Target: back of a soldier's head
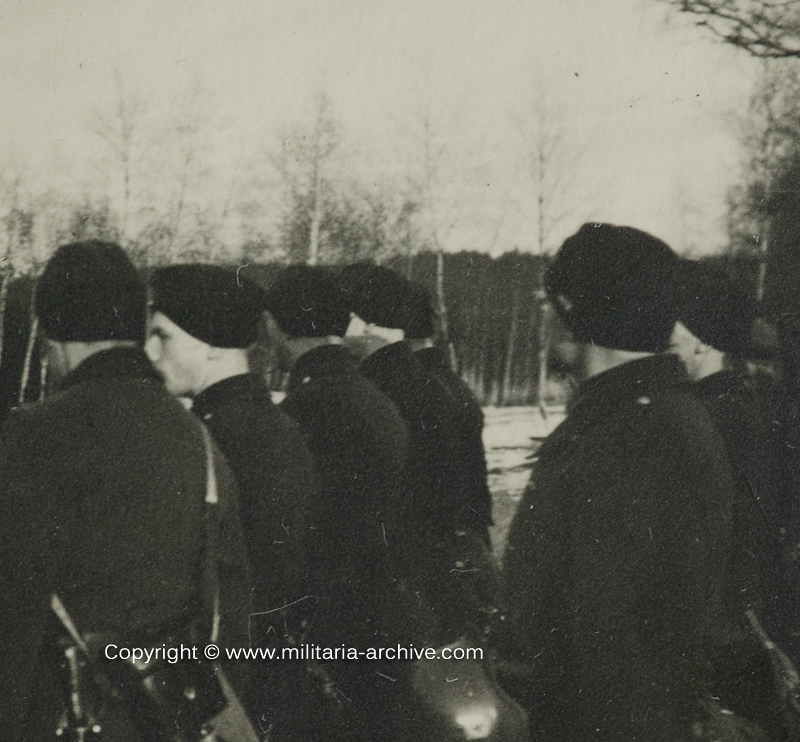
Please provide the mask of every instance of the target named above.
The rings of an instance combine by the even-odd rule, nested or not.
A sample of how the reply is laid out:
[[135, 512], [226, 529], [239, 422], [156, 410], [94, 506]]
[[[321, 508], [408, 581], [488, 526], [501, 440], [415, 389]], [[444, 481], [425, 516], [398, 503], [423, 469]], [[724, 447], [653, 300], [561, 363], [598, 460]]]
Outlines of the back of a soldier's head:
[[47, 264], [37, 284], [35, 306], [41, 332], [49, 340], [61, 343], [90, 343], [114, 341], [143, 343], [146, 315], [145, 287], [136, 269], [123, 249], [114, 243], [91, 240], [66, 244], [58, 248]]
[[347, 301], [350, 311], [367, 325], [392, 330], [404, 330], [407, 324], [407, 314], [408, 302], [411, 289], [410, 282], [395, 271], [378, 265], [363, 262], [345, 266], [340, 275], [340, 285]]
[[745, 368], [748, 360], [764, 361], [777, 356], [778, 343], [776, 330], [762, 317], [759, 303], [722, 268], [705, 261], [681, 260], [678, 287], [679, 323], [673, 336], [673, 349], [682, 359], [693, 379], [698, 380], [725, 367]]
[[565, 241], [546, 273], [545, 286], [550, 301], [566, 327], [577, 342], [614, 350], [638, 353], [659, 353], [667, 350], [677, 317], [676, 292], [676, 277], [678, 258], [664, 242], [638, 229], [604, 224], [586, 224], [574, 235]]
[[190, 335], [213, 347], [246, 349], [255, 342], [258, 333], [259, 321], [266, 305], [265, 291], [239, 270], [206, 264], [185, 264], [160, 268], [153, 271], [150, 280], [152, 314], [161, 313]]
[[293, 265], [281, 270], [266, 293], [266, 306], [268, 313], [267, 327], [276, 363], [283, 370], [289, 371], [299, 358], [320, 345], [341, 344], [350, 320], [350, 313], [345, 300], [331, 272], [326, 268], [303, 265]]
[[342, 293], [330, 272], [325, 268], [302, 265], [291, 265], [279, 273], [266, 293], [265, 306], [280, 330], [291, 338], [305, 338], [344, 337], [350, 318], [348, 306]]
[[43, 350], [50, 382], [58, 385], [64, 377], [90, 356], [119, 345], [140, 346], [144, 339], [146, 312], [145, 288], [135, 268], [123, 249], [114, 243], [92, 240], [67, 244], [58, 248], [47, 264], [36, 286], [35, 308], [41, 334], [45, 340]]
[[699, 340], [725, 354], [743, 357], [759, 357], [769, 350], [759, 340], [757, 323], [761, 314], [758, 302], [730, 277], [725, 270], [708, 262], [703, 261], [681, 260], [680, 265], [680, 275], [678, 295], [680, 322]]
[[408, 314], [408, 304], [411, 288], [410, 282], [395, 271], [370, 263], [363, 262], [349, 265], [343, 269], [340, 275], [340, 285], [347, 301], [352, 317], [347, 334], [346, 342], [352, 354], [362, 361], [384, 347], [404, 340]]

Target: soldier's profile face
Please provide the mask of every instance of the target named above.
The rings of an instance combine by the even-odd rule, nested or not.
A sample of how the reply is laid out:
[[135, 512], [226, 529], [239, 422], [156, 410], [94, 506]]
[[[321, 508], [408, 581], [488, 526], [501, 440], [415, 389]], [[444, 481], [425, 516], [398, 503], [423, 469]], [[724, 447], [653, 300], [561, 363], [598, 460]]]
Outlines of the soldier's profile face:
[[145, 351], [156, 369], [162, 377], [168, 390], [176, 396], [192, 396], [202, 391], [200, 381], [204, 364], [207, 358], [208, 346], [204, 343], [186, 332], [161, 312], [156, 312], [151, 316], [148, 326], [148, 334], [145, 346]]

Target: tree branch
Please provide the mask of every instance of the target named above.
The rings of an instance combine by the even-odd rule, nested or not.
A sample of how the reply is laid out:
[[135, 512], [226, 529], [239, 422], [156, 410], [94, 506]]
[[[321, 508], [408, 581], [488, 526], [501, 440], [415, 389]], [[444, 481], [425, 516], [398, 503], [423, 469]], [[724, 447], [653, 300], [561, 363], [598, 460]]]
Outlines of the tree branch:
[[779, 58], [800, 57], [800, 0], [667, 0], [681, 12], [696, 16], [698, 25], [706, 28], [720, 40], [743, 49], [753, 56], [761, 58]]

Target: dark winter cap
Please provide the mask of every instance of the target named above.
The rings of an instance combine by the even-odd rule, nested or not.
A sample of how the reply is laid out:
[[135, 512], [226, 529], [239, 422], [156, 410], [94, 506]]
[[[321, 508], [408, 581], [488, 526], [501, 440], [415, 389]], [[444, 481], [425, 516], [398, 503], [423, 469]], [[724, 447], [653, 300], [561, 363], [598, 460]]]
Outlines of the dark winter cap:
[[424, 286], [411, 282], [406, 302], [406, 322], [404, 327], [406, 339], [423, 339], [431, 337], [434, 333], [435, 315], [430, 293]]
[[759, 313], [756, 301], [731, 280], [724, 270], [704, 262], [681, 260], [680, 265], [680, 276], [678, 293], [679, 303], [679, 320], [694, 335], [704, 343], [726, 353], [745, 354], [751, 346], [751, 332]]
[[584, 224], [576, 234], [566, 240], [545, 275], [545, 287], [552, 303], [576, 340], [619, 350], [642, 352], [662, 352], [668, 347], [670, 336], [677, 318], [676, 295], [676, 278], [678, 258], [664, 242], [640, 230], [606, 224]]
[[35, 306], [41, 329], [46, 337], [59, 342], [89, 342], [107, 340], [119, 340], [143, 342], [145, 333], [146, 301], [145, 286], [123, 248], [113, 243], [92, 240], [67, 244], [58, 248], [47, 264], [37, 284]]
[[205, 264], [172, 265], [155, 270], [151, 276], [152, 300], [151, 311], [161, 312], [190, 335], [212, 346], [222, 348], [247, 348], [256, 340], [259, 321], [266, 305], [266, 296], [262, 288], [236, 270]]
[[328, 271], [322, 268], [302, 265], [294, 265], [281, 270], [267, 293], [265, 305], [283, 332], [293, 337], [309, 337], [344, 336], [350, 321], [350, 313], [345, 299], [336, 283]]
[[358, 263], [347, 266], [341, 273], [340, 284], [347, 299], [350, 310], [366, 322], [387, 328], [402, 329], [406, 326], [406, 310], [408, 298], [410, 294], [410, 282], [399, 274], [387, 268], [367, 263]]

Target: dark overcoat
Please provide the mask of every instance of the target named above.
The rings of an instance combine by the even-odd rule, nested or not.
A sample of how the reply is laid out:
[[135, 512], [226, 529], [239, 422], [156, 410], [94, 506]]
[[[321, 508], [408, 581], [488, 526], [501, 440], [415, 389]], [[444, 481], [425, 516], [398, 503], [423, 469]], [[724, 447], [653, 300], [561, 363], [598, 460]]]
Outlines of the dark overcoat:
[[[263, 378], [253, 373], [229, 377], [207, 388], [194, 399], [192, 410], [207, 426], [226, 458], [236, 479], [240, 495], [240, 509], [252, 572], [252, 614], [249, 621], [249, 643], [254, 646], [271, 646], [278, 650], [297, 642], [301, 635], [307, 589], [304, 579], [305, 557], [304, 545], [308, 525], [308, 508], [318, 498], [316, 473], [311, 456], [295, 421], [278, 409]], [[296, 700], [298, 686], [302, 687], [305, 667], [297, 662], [253, 662], [250, 691], [246, 700], [252, 716], [264, 727], [271, 725], [275, 739], [303, 739], [302, 734], [291, 736], [297, 709], [289, 700]]]
[[485, 449], [483, 443], [484, 416], [481, 406], [472, 391], [460, 376], [453, 371], [440, 348], [434, 346], [414, 352], [413, 357], [434, 380], [438, 382], [453, 402], [459, 414], [459, 422], [452, 434], [456, 439], [461, 456], [461, 465], [463, 469], [464, 507], [461, 517], [462, 524], [480, 533], [489, 544], [488, 528], [493, 524], [492, 513], [492, 497], [489, 489]]
[[722, 441], [709, 416], [693, 395], [682, 365], [676, 356], [662, 355], [626, 363], [590, 379], [580, 388], [564, 422], [544, 443], [530, 483], [511, 526], [504, 568], [513, 637], [508, 653], [528, 667], [525, 682], [533, 739], [677, 741], [692, 738], [692, 724], [700, 699], [709, 699], [708, 663], [719, 636], [726, 634], [721, 598], [730, 542], [733, 477]]
[[[11, 740], [41, 740], [52, 736], [63, 696], [57, 670], [59, 626], [50, 613], [50, 594], [57, 592], [81, 633], [107, 635], [119, 646], [139, 646], [172, 638], [203, 609], [202, 577], [205, 536], [206, 455], [200, 426], [165, 389], [141, 350], [121, 347], [91, 355], [66, 378], [62, 391], [44, 402], [12, 412], [3, 429], [0, 444], [0, 500], [4, 514], [0, 526], [0, 594], [3, 598], [0, 650], [0, 737]], [[233, 479], [221, 456], [217, 455], [219, 503], [219, 571], [222, 613], [220, 644], [246, 642], [249, 578]], [[138, 739], [114, 714], [104, 733], [110, 740]]]
[[409, 430], [409, 455], [407, 463], [405, 499], [401, 515], [404, 521], [440, 534], [454, 530], [464, 504], [457, 450], [453, 436], [459, 419], [453, 402], [414, 359], [410, 350], [404, 342], [388, 344], [373, 353], [361, 363], [360, 369], [397, 407]]
[[409, 449], [406, 464], [403, 508], [401, 512], [401, 537], [395, 545], [396, 553], [414, 587], [428, 602], [438, 619], [441, 635], [447, 643], [467, 634], [472, 639], [480, 638], [487, 630], [496, 602], [495, 569], [481, 532], [473, 529], [475, 513], [470, 510], [475, 490], [468, 483], [475, 466], [467, 463], [460, 433], [464, 424], [460, 406], [439, 381], [416, 361], [406, 343], [398, 342], [379, 349], [362, 362], [361, 370], [397, 407], [409, 429]]
[[[238, 485], [243, 529], [247, 542], [253, 579], [253, 619], [251, 629], [258, 623], [259, 631], [282, 634], [284, 628], [277, 623], [282, 616], [279, 609], [301, 599], [304, 593], [301, 578], [304, 565], [304, 536], [307, 529], [307, 511], [312, 499], [316, 499], [317, 479], [312, 458], [295, 421], [278, 409], [263, 378], [256, 374], [244, 374], [228, 378], [209, 387], [195, 398], [192, 410], [207, 426], [230, 466]], [[254, 642], [259, 641], [260, 636], [250, 635]], [[263, 614], [257, 621], [254, 614]]]
[[[735, 494], [732, 513], [732, 540], [723, 607], [735, 620], [716, 657], [713, 692], [725, 705], [769, 728], [779, 716], [772, 707], [773, 699], [770, 663], [744, 615], [746, 611], [753, 611], [769, 634], [797, 661], [798, 587], [798, 569], [788, 557], [788, 548], [783, 536], [789, 505], [785, 502], [780, 477], [778, 446], [761, 403], [747, 378], [733, 371], [720, 371], [693, 384], [694, 392], [706, 407], [724, 442], [735, 477]], [[779, 730], [770, 729], [777, 738]]]
[[331, 345], [317, 348], [303, 355], [293, 368], [282, 409], [297, 421], [320, 474], [321, 495], [309, 510], [310, 524], [307, 545], [309, 582], [316, 606], [313, 620], [315, 640], [324, 645], [365, 647], [426, 640], [426, 620], [417, 613], [420, 609], [414, 596], [401, 589], [388, 546], [395, 537], [402, 471], [406, 458], [407, 430], [394, 405], [361, 375], [344, 347]]

